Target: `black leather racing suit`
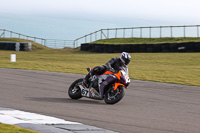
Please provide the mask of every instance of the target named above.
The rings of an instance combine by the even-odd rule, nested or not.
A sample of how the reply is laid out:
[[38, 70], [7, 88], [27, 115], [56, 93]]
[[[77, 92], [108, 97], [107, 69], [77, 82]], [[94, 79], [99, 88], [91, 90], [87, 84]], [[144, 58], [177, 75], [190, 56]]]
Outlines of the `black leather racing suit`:
[[87, 84], [89, 83], [89, 79], [92, 75], [96, 74], [100, 75], [107, 71], [107, 70], [111, 71], [115, 73], [119, 71], [121, 66], [123, 66], [123, 65], [119, 57], [114, 57], [110, 59], [106, 64], [102, 66], [98, 66], [96, 67], [90, 72], [86, 75], [84, 83], [85, 82]]
[[104, 66], [106, 67], [106, 70], [111, 70], [111, 72], [113, 68], [114, 70], [114, 72], [118, 72], [119, 71], [121, 66], [123, 66], [123, 65], [120, 58], [116, 57], [113, 57], [115, 58], [111, 58]]

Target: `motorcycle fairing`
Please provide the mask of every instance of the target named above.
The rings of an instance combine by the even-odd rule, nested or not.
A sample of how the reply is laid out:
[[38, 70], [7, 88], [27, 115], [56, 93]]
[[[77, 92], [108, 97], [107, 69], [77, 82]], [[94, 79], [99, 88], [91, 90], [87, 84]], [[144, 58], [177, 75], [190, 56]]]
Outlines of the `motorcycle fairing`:
[[118, 86], [122, 86], [126, 87], [121, 83], [115, 83], [114, 87], [114, 91], [116, 91], [118, 87]]
[[112, 75], [108, 75], [106, 79], [104, 79], [106, 80], [102, 82], [102, 85], [101, 83], [99, 89], [100, 87], [100, 94], [103, 98], [105, 88], [109, 86], [107, 85], [113, 84], [116, 80], [117, 78], [116, 77]]
[[111, 74], [115, 75], [118, 79], [119, 80], [120, 80], [121, 74], [120, 70], [118, 73], [114, 73], [109, 71], [106, 71], [106, 72], [101, 75], [104, 75]]

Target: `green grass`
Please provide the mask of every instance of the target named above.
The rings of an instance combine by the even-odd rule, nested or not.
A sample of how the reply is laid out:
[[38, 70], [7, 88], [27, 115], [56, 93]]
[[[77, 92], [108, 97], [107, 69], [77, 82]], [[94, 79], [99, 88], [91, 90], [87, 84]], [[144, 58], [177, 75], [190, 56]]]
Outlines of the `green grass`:
[[180, 38], [182, 37], [172, 38], [167, 37], [163, 38], [120, 38], [106, 39], [95, 41], [91, 43], [102, 44], [153, 44], [168, 43], [174, 43], [189, 42], [200, 42], [200, 38], [189, 37], [183, 38], [184, 37]]
[[17, 126], [13, 125], [11, 125], [0, 123], [0, 133], [38, 133], [40, 132], [32, 131], [27, 129], [21, 128]]
[[[0, 51], [0, 67], [21, 69], [25, 69], [47, 71], [62, 72], [69, 73], [73, 73], [86, 74], [87, 72], [85, 68], [88, 67], [93, 67], [105, 64], [110, 58], [115, 57], [119, 57], [120, 53], [105, 54], [84, 52], [80, 52], [79, 48], [75, 49], [65, 50], [67, 49], [59, 50], [50, 49], [45, 47], [39, 50], [34, 50], [30, 52], [3, 51]], [[129, 66], [129, 72], [132, 79], [142, 80], [146, 80], [160, 82], [172, 83], [188, 85], [200, 86], [200, 80], [199, 82], [200, 72], [200, 53], [131, 53], [132, 60]], [[16, 54], [17, 58], [17, 62], [13, 63], [10, 62], [10, 54]]]

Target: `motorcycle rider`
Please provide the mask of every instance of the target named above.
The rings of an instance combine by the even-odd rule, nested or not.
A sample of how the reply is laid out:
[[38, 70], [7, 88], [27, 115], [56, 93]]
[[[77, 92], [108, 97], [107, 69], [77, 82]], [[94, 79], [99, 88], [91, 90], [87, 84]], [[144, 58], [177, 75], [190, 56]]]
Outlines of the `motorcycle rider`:
[[83, 82], [86, 87], [88, 88], [90, 83], [89, 78], [96, 74], [99, 75], [100, 75], [109, 70], [110, 71], [114, 73], [117, 73], [120, 69], [121, 65], [122, 66], [128, 67], [127, 66], [129, 63], [131, 59], [130, 53], [129, 55], [127, 52], [122, 52], [120, 56], [121, 57], [114, 57], [109, 60], [105, 65], [99, 66], [96, 67], [87, 74]]

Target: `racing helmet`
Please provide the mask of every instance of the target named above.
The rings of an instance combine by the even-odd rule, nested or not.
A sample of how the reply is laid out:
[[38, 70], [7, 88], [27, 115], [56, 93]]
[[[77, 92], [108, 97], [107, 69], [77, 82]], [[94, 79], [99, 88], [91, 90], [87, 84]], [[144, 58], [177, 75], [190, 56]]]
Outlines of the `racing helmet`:
[[123, 64], [128, 65], [131, 59], [130, 53], [129, 55], [127, 52], [122, 52], [120, 56], [120, 59]]

